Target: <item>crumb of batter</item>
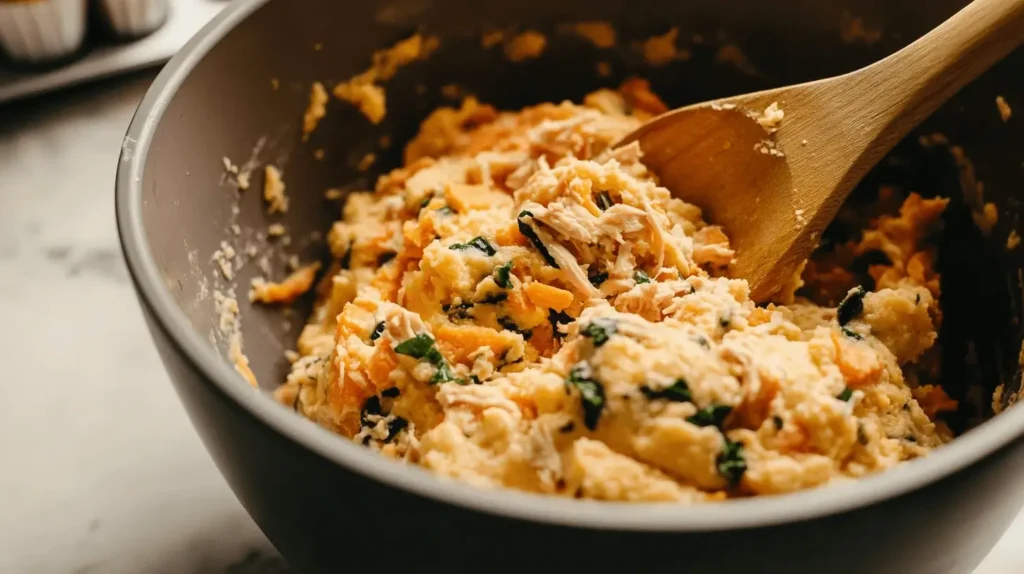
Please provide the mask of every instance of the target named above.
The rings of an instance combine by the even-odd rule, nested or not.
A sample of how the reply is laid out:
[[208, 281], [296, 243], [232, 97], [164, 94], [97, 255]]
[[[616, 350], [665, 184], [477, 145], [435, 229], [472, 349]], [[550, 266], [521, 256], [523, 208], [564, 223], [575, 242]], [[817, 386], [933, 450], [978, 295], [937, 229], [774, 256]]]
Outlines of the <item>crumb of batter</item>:
[[361, 172], [367, 171], [373, 166], [377, 159], [376, 154], [372, 153], [367, 153], [362, 157], [357, 165], [357, 170]]
[[465, 93], [463, 88], [458, 84], [453, 83], [442, 86], [440, 91], [443, 97], [454, 100], [459, 100]]
[[511, 38], [505, 45], [504, 49], [506, 58], [513, 62], [522, 62], [530, 59], [534, 59], [542, 55], [547, 45], [547, 39], [542, 33], [532, 30], [527, 30]]
[[315, 160], [320, 161], [324, 160], [325, 154], [325, 150], [321, 148], [317, 148], [316, 150], [315, 148], [313, 155]]
[[309, 291], [313, 284], [317, 271], [321, 268], [319, 261], [299, 268], [279, 283], [269, 282], [262, 277], [253, 278], [249, 295], [250, 301], [258, 302], [266, 304], [290, 304]]
[[287, 212], [289, 203], [288, 198], [285, 192], [286, 188], [280, 171], [275, 165], [265, 165], [264, 198], [268, 206], [268, 213], [273, 213], [277, 212], [282, 213]]
[[390, 48], [373, 53], [371, 67], [364, 72], [336, 85], [333, 90], [335, 97], [355, 105], [365, 117], [375, 124], [379, 124], [386, 116], [386, 95], [384, 89], [377, 84], [391, 79], [399, 68], [430, 56], [439, 45], [438, 39], [432, 36], [426, 37], [419, 33], [399, 42]]
[[584, 21], [563, 26], [562, 30], [575, 35], [587, 41], [595, 47], [599, 49], [608, 49], [614, 47], [617, 40], [617, 36], [615, 28], [608, 22], [595, 20], [596, 21]]
[[271, 78], [271, 81], [270, 79], [272, 90], [276, 91], [280, 88], [280, 83], [278, 79], [276, 78]]
[[239, 168], [226, 156], [222, 157], [222, 162], [224, 166], [225, 171], [236, 176], [239, 172]]
[[341, 189], [331, 188], [324, 191], [324, 195], [325, 199], [329, 201], [336, 201], [342, 199], [344, 195], [344, 193]]
[[285, 235], [286, 229], [284, 225], [280, 223], [273, 223], [268, 226], [267, 231], [267, 236], [271, 238], [278, 237]]
[[649, 64], [653, 66], [662, 66], [670, 63], [676, 60], [688, 60], [691, 56], [688, 50], [678, 48], [676, 44], [679, 32], [677, 28], [673, 28], [662, 35], [651, 37], [641, 43], [640, 47], [644, 60]]
[[329, 97], [326, 89], [322, 83], [318, 82], [313, 82], [311, 87], [309, 103], [304, 115], [302, 129], [302, 141], [308, 141], [309, 137], [316, 128], [321, 119], [326, 116], [326, 106]]
[[784, 111], [779, 108], [777, 102], [772, 102], [756, 119], [757, 123], [759, 124], [771, 133], [778, 130], [785, 116]]
[[937, 415], [958, 406], [925, 376], [924, 357], [933, 352], [940, 318], [934, 246], [928, 242], [947, 202], [910, 195], [901, 204], [887, 201], [855, 247], [887, 254], [888, 264], [873, 266], [874, 292], [855, 284], [839, 289], [844, 251], [811, 262], [789, 291], [832, 287], [839, 300], [823, 307], [790, 293], [791, 304], [759, 307], [750, 300], [747, 282], [719, 275], [735, 257], [725, 230], [704, 220], [699, 209], [672, 196], [645, 167], [639, 146], [611, 147], [651, 114], [629, 101], [660, 101], [636, 80], [626, 89], [587, 95], [583, 104], [541, 104], [516, 112], [499, 112], [468, 98], [459, 109], [437, 109], [406, 148], [405, 165], [379, 177], [374, 190], [351, 192], [327, 239], [335, 260], [319, 285], [317, 304], [299, 339], [290, 374], [275, 396], [315, 422], [384, 454], [484, 488], [509, 488], [569, 497], [619, 501], [668, 501], [684, 504], [794, 491], [863, 476], [923, 455], [953, 438]]
[[236, 252], [232, 246], [223, 240], [220, 244], [220, 248], [214, 251], [212, 258], [220, 270], [225, 279], [229, 281], [233, 279], [234, 275], [234, 270], [232, 266], [232, 260], [236, 257]]
[[215, 308], [219, 318], [219, 324], [218, 328], [222, 335], [228, 339], [228, 357], [239, 374], [254, 388], [258, 388], [258, 382], [249, 365], [249, 360], [242, 350], [242, 339], [239, 314], [239, 307], [232, 291], [225, 293], [214, 291]]
[[1018, 234], [1016, 230], [1011, 230], [1007, 238], [1006, 245], [1006, 250], [1009, 251], [1014, 249], [1020, 245], [1021, 239], [1020, 235]]
[[611, 76], [612, 71], [610, 63], [606, 61], [598, 61], [595, 65], [595, 71], [599, 77], [605, 78]]
[[486, 33], [481, 36], [481, 45], [485, 50], [501, 44], [505, 41], [506, 33], [501, 30], [494, 30]]
[[1003, 96], [997, 96], [995, 102], [1001, 118], [1004, 123], [1008, 123], [1012, 116], [1012, 109], [1006, 101]]

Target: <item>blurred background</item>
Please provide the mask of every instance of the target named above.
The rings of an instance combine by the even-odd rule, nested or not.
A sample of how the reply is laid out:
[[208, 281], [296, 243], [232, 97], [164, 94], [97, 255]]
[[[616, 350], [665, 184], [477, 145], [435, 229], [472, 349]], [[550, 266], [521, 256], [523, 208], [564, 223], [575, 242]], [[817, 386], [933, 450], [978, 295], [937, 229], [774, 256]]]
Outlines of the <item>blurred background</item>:
[[[169, 0], [165, 17], [153, 17], [127, 38], [112, 32], [95, 11], [84, 14], [86, 32], [59, 64], [15, 61], [9, 53], [0, 59], [0, 354], [4, 366], [0, 405], [0, 573], [194, 573], [269, 574], [289, 571], [228, 489], [192, 429], [164, 373], [143, 322], [118, 246], [113, 207], [114, 175], [122, 140], [133, 112], [161, 64], [224, 5], [223, 0]], [[1024, 519], [1022, 515], [975, 574], [1016, 574], [1024, 572]]]

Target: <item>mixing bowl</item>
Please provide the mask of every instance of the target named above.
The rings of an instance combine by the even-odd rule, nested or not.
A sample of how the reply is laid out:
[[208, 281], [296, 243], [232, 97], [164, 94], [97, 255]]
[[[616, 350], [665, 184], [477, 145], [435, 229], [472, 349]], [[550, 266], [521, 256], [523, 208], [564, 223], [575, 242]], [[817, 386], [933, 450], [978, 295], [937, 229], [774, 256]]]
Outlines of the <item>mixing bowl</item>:
[[[1016, 116], [1004, 123], [994, 103], [997, 95], [1024, 109], [1024, 52], [1018, 52], [961, 93], [897, 150], [862, 184], [858, 197], [869, 198], [882, 183], [953, 198], [940, 248], [943, 285], [942, 367], [949, 392], [965, 406], [950, 422], [966, 434], [930, 455], [863, 480], [811, 491], [698, 506], [595, 503], [479, 489], [389, 461], [315, 426], [268, 397], [288, 368], [282, 352], [292, 346], [302, 322], [301, 310], [250, 309], [243, 294], [251, 277], [262, 272], [252, 252], [281, 249], [307, 260], [327, 256], [321, 234], [338, 215], [338, 205], [324, 201], [324, 189], [368, 186], [374, 174], [355, 169], [362, 155], [376, 149], [380, 170], [398, 165], [401, 145], [378, 149], [381, 136], [402, 143], [429, 110], [444, 102], [441, 86], [455, 82], [502, 108], [575, 97], [634, 73], [647, 76], [671, 106], [846, 72], [891, 53], [935, 26], [965, 3], [957, 0], [751, 0], [741, 3], [706, 0], [554, 0], [487, 3], [469, 0], [236, 0], [183, 49], [161, 73], [141, 104], [124, 141], [117, 179], [116, 213], [126, 259], [154, 340], [192, 422], [232, 489], [275, 546], [300, 572], [336, 572], [352, 567], [460, 572], [523, 569], [545, 571], [614, 568], [630, 572], [969, 572], [983, 558], [1024, 504], [1024, 409], [1013, 407], [993, 418], [990, 398], [997, 385], [1006, 384], [1005, 398], [1020, 387], [1022, 251], [1007, 245], [1008, 234], [1018, 226], [1024, 182], [1024, 132]], [[404, 68], [388, 85], [389, 114], [375, 126], [338, 100], [309, 141], [303, 142], [299, 131], [311, 81], [337, 82], [365, 69], [373, 52], [419, 29], [441, 37], [441, 49], [431, 59]], [[242, 171], [271, 162], [284, 169], [292, 208], [282, 220], [293, 242], [270, 249], [254, 235], [270, 222], [260, 199], [261, 170], [255, 169], [250, 191], [235, 192], [224, 158]], [[251, 389], [232, 368], [214, 299], [234, 282], [239, 286], [244, 347], [262, 389]], [[516, 64], [479, 45], [482, 31], [509, 27], [547, 32], [551, 41], [543, 57]], [[662, 68], [648, 66], [633, 42], [673, 28], [690, 55]], [[604, 52], [558, 30], [561, 23], [607, 19], [619, 30], [618, 47]], [[234, 262], [250, 259], [228, 282], [211, 259], [224, 241], [236, 250]], [[971, 218], [983, 202], [995, 202], [999, 222], [985, 234]], [[937, 137], [919, 138], [940, 131], [973, 161], [974, 176]], [[268, 260], [277, 276], [284, 272], [284, 256]], [[595, 73], [596, 61], [609, 62], [610, 77]]]

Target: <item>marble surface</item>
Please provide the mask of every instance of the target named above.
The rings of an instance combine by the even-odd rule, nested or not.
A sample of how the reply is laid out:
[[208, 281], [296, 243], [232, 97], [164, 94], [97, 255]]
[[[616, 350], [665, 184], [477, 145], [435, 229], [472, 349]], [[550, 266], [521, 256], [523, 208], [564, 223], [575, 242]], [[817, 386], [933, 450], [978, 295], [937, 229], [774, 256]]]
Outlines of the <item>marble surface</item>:
[[[232, 495], [200, 444], [173, 392], [148, 335], [128, 281], [117, 242], [113, 206], [113, 179], [121, 140], [134, 108], [153, 75], [147, 72], [0, 109], [0, 351], [4, 366], [0, 395], [0, 573], [48, 574], [193, 573], [271, 574], [288, 570]], [[1024, 571], [1024, 514], [974, 574], [1016, 574]]]

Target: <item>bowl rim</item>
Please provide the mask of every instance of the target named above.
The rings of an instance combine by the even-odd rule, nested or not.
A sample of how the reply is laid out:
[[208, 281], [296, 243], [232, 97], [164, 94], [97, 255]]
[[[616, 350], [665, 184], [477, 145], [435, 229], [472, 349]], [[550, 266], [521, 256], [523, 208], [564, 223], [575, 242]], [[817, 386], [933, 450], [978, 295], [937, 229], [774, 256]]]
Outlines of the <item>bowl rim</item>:
[[892, 469], [860, 479], [826, 487], [778, 495], [729, 500], [721, 503], [686, 506], [662, 503], [600, 503], [500, 489], [467, 488], [461, 481], [446, 479], [416, 465], [400, 465], [298, 416], [269, 397], [266, 392], [254, 392], [222, 357], [195, 330], [166, 287], [147, 242], [142, 213], [143, 173], [153, 135], [175, 92], [195, 66], [226, 35], [269, 0], [237, 0], [226, 6], [169, 61], [149, 88], [132, 119], [124, 139], [116, 173], [115, 206], [119, 238], [134, 285], [142, 303], [176, 350], [198, 370], [212, 387], [269, 428], [347, 470], [389, 486], [439, 502], [489, 514], [535, 522], [579, 528], [671, 532], [708, 531], [769, 526], [817, 518], [875, 504], [925, 486], [972, 465], [1024, 434], [1024, 409], [1012, 408], [920, 459], [904, 462]]

